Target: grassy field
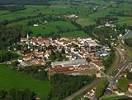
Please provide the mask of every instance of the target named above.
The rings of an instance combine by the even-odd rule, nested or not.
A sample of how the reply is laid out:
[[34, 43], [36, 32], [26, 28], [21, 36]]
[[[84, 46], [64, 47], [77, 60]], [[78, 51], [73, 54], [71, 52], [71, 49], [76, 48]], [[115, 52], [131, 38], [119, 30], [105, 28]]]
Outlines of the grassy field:
[[70, 32], [66, 32], [61, 35], [64, 37], [69, 37], [67, 38], [76, 37], [74, 38], [81, 37], [85, 37], [86, 38], [88, 36], [85, 32], [81, 31], [74, 31]]
[[73, 31], [77, 29], [77, 27], [75, 27], [72, 23], [65, 21], [51, 21], [53, 22], [49, 22], [46, 24], [40, 24], [40, 25], [36, 27], [32, 26], [31, 27], [32, 32], [36, 35], [39, 34], [43, 35], [46, 34], [50, 34], [59, 32], [64, 31]]
[[[100, 17], [103, 17], [112, 13], [110, 12], [119, 13], [123, 12], [123, 13], [131, 15], [132, 9], [131, 5], [127, 3], [120, 4], [116, 5], [118, 4], [107, 3], [102, 0], [95, 0], [93, 1], [89, 1], [94, 4], [90, 4], [70, 5], [59, 4], [47, 6], [43, 5], [26, 5], [25, 7], [26, 9], [18, 11], [12, 12], [11, 12], [4, 10], [0, 10], [0, 20], [14, 20], [16, 19], [25, 17], [30, 16], [35, 16], [41, 13], [47, 15], [64, 15], [75, 14], [79, 16], [79, 19], [76, 21], [83, 26], [84, 26], [96, 23], [95, 22], [95, 18], [96, 19]], [[132, 17], [122, 16], [123, 17], [117, 16], [119, 19], [119, 24], [128, 23], [130, 25], [132, 25], [131, 18]], [[93, 11], [94, 7], [98, 7], [97, 11]], [[112, 4], [112, 8], [111, 6]]]
[[132, 17], [119, 17], [119, 19], [118, 24], [123, 25], [123, 24], [132, 25]]
[[[5, 20], [13, 21], [14, 20], [22, 18], [26, 18], [30, 16], [35, 17], [35, 18], [22, 19], [16, 22], [11, 23], [11, 25], [14, 24], [22, 24], [26, 26], [24, 27], [31, 29], [35, 35], [41, 35], [45, 34], [47, 35], [53, 33], [60, 32], [61, 28], [63, 30], [73, 30], [72, 33], [75, 31], [76, 31], [76, 27], [70, 23], [65, 21], [66, 22], [58, 21], [52, 21], [45, 25], [45, 24], [38, 25], [40, 26], [38, 27], [28, 26], [26, 25], [29, 20], [39, 19], [35, 16], [36, 16], [40, 14], [49, 15], [53, 16], [54, 15], [58, 16], [63, 15], [61, 16], [66, 15], [75, 14], [80, 17], [75, 21], [83, 27], [90, 25], [96, 24], [96, 20], [101, 17], [104, 17], [108, 15], [116, 16], [119, 19], [117, 23], [118, 24], [122, 25], [123, 24], [132, 25], [132, 18], [131, 16], [132, 8], [131, 4], [127, 3], [120, 3], [122, 4], [113, 3], [109, 2], [111, 3], [106, 2], [103, 0], [89, 0], [89, 2], [88, 2], [84, 0], [78, 5], [64, 4], [59, 4], [59, 3], [48, 6], [44, 5], [25, 5], [25, 7], [26, 9], [18, 11], [12, 12], [5, 10], [0, 10], [0, 21]], [[121, 13], [125, 14], [127, 15], [121, 16], [117, 15]], [[67, 36], [66, 32], [63, 36]], [[94, 8], [97, 8], [95, 11]], [[129, 17], [127, 16], [128, 14], [129, 16]], [[73, 34], [72, 36], [74, 36]]]
[[[64, 5], [58, 5], [46, 6], [28, 5], [27, 4], [26, 9], [18, 11], [5, 13], [8, 11], [1, 11], [0, 14], [0, 19], [3, 20], [13, 20], [17, 18], [20, 18], [28, 16], [34, 16], [39, 14], [40, 13], [47, 15], [58, 15], [71, 14], [76, 13], [74, 14], [83, 15], [81, 16], [88, 14], [89, 12], [88, 7], [84, 7], [80, 6], [76, 7], [78, 6]], [[6, 14], [3, 14], [4, 13]]]
[[20, 73], [12, 70], [7, 66], [9, 65], [0, 65], [0, 90], [5, 89], [3, 90], [8, 90], [13, 88], [18, 89], [27, 89], [27, 88], [33, 91], [38, 94], [41, 98], [43, 98], [47, 97], [48, 94], [50, 90], [50, 86], [49, 81], [43, 81], [37, 80], [28, 75], [24, 74], [25, 73]]
[[117, 85], [118, 89], [122, 92], [126, 92], [128, 88], [128, 79], [123, 77], [122, 77], [118, 80]]
[[95, 24], [95, 21], [94, 20], [89, 18], [90, 17], [85, 17], [77, 19], [77, 21], [76, 22], [82, 26], [85, 27], [86, 26]]

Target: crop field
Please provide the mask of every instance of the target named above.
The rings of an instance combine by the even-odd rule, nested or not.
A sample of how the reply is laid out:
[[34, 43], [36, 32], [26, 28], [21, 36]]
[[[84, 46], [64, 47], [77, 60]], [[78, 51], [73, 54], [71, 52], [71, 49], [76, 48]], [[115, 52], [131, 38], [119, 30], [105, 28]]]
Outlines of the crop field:
[[3, 90], [8, 90], [13, 88], [16, 89], [21, 90], [26, 89], [30, 89], [30, 90], [35, 92], [36, 93], [42, 98], [48, 97], [47, 96], [50, 90], [50, 85], [49, 81], [42, 81], [35, 79], [28, 75], [27, 75], [24, 73], [17, 72], [11, 69], [10, 69], [8, 65], [0, 65], [0, 90], [5, 89]]
[[[30, 16], [34, 16], [39, 14], [40, 13], [47, 15], [60, 15], [71, 14], [75, 13], [76, 14], [78, 13], [80, 15], [84, 15], [88, 14], [88, 7], [86, 8], [87, 7], [78, 6], [80, 7], [68, 5], [60, 5], [44, 6], [28, 5], [27, 4], [26, 9], [18, 11], [12, 12], [7, 12], [8, 11], [3, 12], [5, 11], [0, 12], [0, 16], [1, 14], [0, 19], [3, 20], [16, 20], [14, 19]], [[4, 13], [5, 13], [6, 14], [2, 14]], [[4, 12], [6, 12], [8, 13], [6, 13]]]
[[[53, 33], [57, 33], [64, 30], [69, 30], [73, 33], [75, 30], [76, 32], [76, 27], [70, 23], [66, 21], [64, 22], [57, 20], [59, 21], [52, 21], [52, 20], [46, 24], [39, 24], [39, 26], [37, 27], [29, 26], [28, 27], [27, 22], [33, 20], [38, 18], [34, 16], [40, 15], [57, 16], [61, 16], [74, 14], [78, 16], [78, 19], [75, 21], [83, 27], [91, 25], [96, 24], [96, 20], [101, 17], [104, 17], [108, 15], [117, 17], [118, 19], [118, 20], [117, 24], [121, 25], [126, 24], [131, 26], [132, 24], [132, 8], [131, 4], [127, 3], [123, 3], [119, 4], [111, 2], [109, 3], [107, 3], [103, 0], [89, 0], [89, 2], [87, 2], [84, 0], [82, 0], [80, 4], [76, 5], [67, 4], [63, 4], [63, 1], [61, 4], [59, 3], [55, 0], [55, 4], [49, 5], [51, 6], [41, 5], [25, 5], [25, 9], [12, 12], [5, 10], [0, 10], [0, 21], [5, 20], [12, 21], [10, 24], [10, 25], [15, 24], [22, 24], [27, 28], [29, 28], [32, 32], [33, 30], [34, 35], [42, 35], [46, 34], [47, 35]], [[64, 36], [68, 36], [65, 34], [69, 32], [67, 32], [66, 31]], [[35, 22], [34, 24], [36, 24]], [[73, 34], [72, 36], [74, 36]], [[31, 18], [32, 17], [34, 18]]]

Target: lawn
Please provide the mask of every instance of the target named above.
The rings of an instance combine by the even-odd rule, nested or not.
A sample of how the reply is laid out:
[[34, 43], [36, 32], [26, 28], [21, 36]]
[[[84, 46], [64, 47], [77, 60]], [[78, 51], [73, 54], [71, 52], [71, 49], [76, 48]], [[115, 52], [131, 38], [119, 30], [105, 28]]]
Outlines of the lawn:
[[13, 88], [18, 89], [29, 89], [33, 91], [38, 94], [41, 98], [46, 98], [50, 90], [50, 85], [49, 81], [43, 81], [35, 79], [28, 75], [23, 73], [17, 72], [13, 70], [12, 71], [9, 67], [9, 65], [0, 65], [0, 89], [8, 90]]

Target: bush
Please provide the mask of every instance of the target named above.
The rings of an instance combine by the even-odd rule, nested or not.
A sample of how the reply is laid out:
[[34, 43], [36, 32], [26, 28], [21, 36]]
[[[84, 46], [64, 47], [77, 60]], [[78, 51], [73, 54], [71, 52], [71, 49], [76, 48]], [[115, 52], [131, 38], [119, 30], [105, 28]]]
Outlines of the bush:
[[19, 55], [13, 52], [7, 51], [5, 51], [1, 50], [0, 53], [0, 63], [3, 62], [11, 60], [17, 58]]

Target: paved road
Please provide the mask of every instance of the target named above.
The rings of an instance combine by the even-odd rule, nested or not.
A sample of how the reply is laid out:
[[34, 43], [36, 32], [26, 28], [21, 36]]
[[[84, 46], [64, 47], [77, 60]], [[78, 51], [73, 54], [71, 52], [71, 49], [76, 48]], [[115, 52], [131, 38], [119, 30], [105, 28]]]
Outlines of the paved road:
[[65, 100], [72, 100], [76, 97], [82, 94], [88, 90], [89, 90], [96, 85], [99, 81], [99, 79], [97, 79], [92, 82], [92, 83], [85, 86], [81, 89], [78, 91], [74, 93], [70, 96], [64, 99]]

